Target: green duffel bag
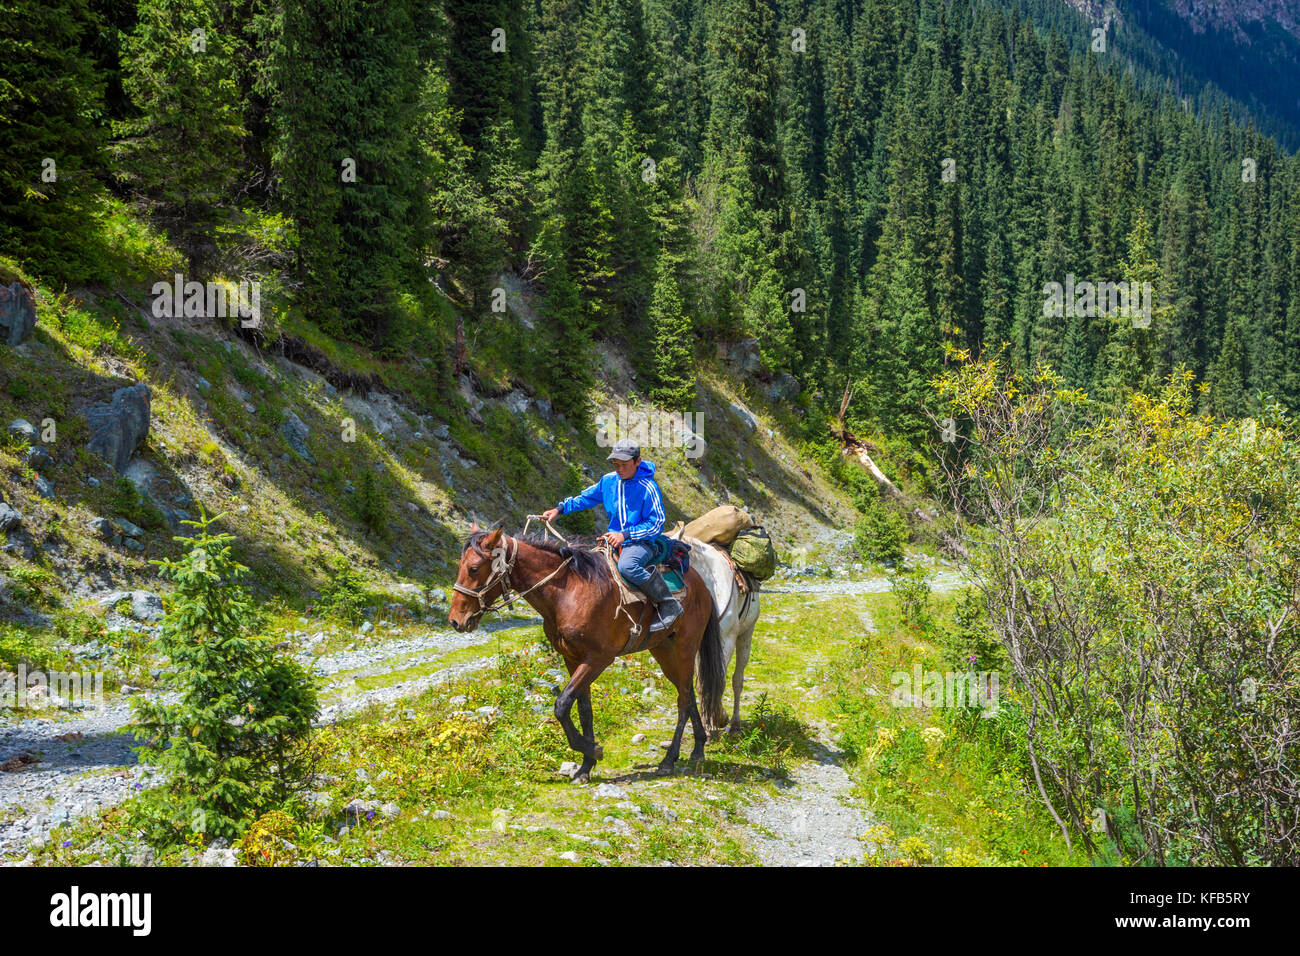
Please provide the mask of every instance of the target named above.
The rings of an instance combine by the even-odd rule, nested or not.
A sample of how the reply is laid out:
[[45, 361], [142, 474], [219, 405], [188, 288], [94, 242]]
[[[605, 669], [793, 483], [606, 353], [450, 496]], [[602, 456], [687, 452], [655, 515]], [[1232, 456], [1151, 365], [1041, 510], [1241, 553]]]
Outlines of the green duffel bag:
[[738, 532], [730, 549], [731, 558], [737, 566], [762, 582], [775, 573], [777, 559], [776, 552], [769, 536], [761, 525]]

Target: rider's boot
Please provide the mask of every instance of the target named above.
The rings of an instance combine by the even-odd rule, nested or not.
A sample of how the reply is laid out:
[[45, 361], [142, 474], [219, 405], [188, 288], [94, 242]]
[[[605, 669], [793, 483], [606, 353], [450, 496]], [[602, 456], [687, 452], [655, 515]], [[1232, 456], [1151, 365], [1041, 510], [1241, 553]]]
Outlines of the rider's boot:
[[657, 568], [650, 568], [650, 577], [639, 588], [655, 603], [656, 619], [649, 629], [649, 633], [657, 633], [670, 629], [685, 611], [679, 601], [673, 597], [666, 582]]

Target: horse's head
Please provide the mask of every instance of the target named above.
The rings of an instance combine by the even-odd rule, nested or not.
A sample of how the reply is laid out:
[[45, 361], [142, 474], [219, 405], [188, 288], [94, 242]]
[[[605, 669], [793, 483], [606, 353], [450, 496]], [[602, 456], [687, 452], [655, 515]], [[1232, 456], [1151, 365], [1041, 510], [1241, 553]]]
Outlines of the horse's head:
[[464, 547], [458, 569], [455, 594], [449, 607], [449, 622], [457, 631], [467, 632], [475, 629], [485, 610], [503, 592], [505, 574], [494, 575], [494, 552], [501, 553], [503, 533], [500, 527], [481, 537], [482, 531], [475, 521], [471, 527], [471, 534]]

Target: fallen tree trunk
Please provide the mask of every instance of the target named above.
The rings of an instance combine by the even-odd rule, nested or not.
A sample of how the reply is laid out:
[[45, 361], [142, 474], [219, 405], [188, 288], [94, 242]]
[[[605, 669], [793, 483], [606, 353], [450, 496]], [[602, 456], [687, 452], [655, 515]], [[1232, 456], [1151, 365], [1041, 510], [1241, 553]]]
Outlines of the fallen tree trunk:
[[868, 471], [884, 490], [895, 497], [901, 497], [901, 492], [897, 487], [879, 468], [869, 454], [865, 445], [852, 436], [846, 431], [842, 440], [844, 444], [844, 454], [854, 456]]
[[843, 455], [853, 454], [884, 490], [896, 498], [901, 498], [901, 492], [894, 484], [879, 468], [869, 454], [866, 445], [852, 434], [844, 423], [844, 419], [851, 401], [853, 393], [852, 381], [848, 381], [846, 385], [840, 409], [837, 418], [838, 430], [833, 429], [835, 436], [843, 446]]

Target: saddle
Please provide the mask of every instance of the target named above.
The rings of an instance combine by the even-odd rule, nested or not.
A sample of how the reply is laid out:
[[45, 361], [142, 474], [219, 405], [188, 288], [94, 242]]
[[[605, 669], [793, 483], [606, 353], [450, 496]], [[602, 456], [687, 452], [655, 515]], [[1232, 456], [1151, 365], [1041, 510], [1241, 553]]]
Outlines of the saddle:
[[[619, 591], [620, 603], [615, 615], [622, 614], [627, 617], [631, 625], [627, 641], [619, 654], [624, 656], [642, 650], [650, 634], [645, 627], [646, 620], [654, 605], [643, 592], [629, 583], [618, 570], [617, 561], [612, 548], [607, 545], [600, 545], [595, 550], [603, 555]], [[685, 574], [689, 567], [688, 560], [690, 548], [685, 542], [661, 536], [655, 542], [659, 549], [653, 564], [661, 573], [671, 592], [676, 596], [686, 590]], [[629, 605], [644, 603], [639, 619], [628, 610]]]
[[[688, 559], [690, 548], [685, 542], [661, 538], [655, 542], [660, 548], [652, 565], [660, 571], [672, 594], [677, 595], [685, 590], [685, 574], [689, 567]], [[625, 605], [647, 600], [646, 595], [627, 581], [619, 571], [612, 548], [597, 548], [603, 555], [620, 590], [621, 603]]]

